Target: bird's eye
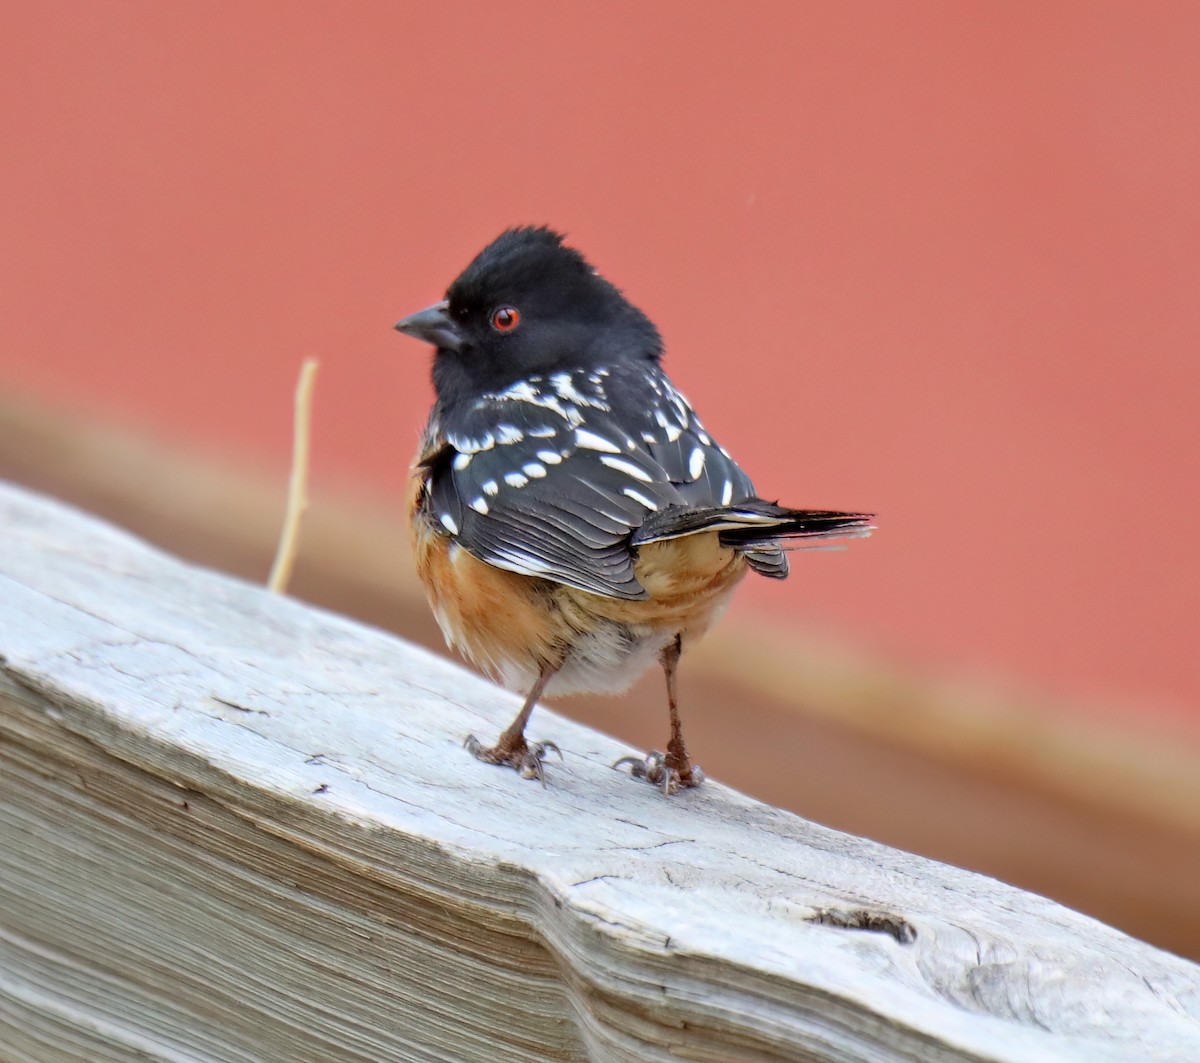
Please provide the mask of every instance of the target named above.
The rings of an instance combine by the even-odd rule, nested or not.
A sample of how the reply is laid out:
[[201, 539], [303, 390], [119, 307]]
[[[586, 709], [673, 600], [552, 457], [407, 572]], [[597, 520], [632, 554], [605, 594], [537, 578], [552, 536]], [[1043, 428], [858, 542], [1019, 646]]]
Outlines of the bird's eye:
[[518, 326], [520, 319], [520, 313], [515, 307], [505, 306], [497, 309], [492, 313], [491, 320], [492, 327], [499, 332], [511, 332]]

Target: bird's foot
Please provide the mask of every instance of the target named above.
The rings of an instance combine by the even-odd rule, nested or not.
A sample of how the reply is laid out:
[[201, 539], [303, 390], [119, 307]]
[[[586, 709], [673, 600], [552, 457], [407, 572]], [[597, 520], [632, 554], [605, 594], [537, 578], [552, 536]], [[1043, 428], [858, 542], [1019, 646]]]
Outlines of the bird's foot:
[[554, 751], [562, 761], [562, 753], [558, 746], [550, 741], [529, 743], [522, 737], [508, 743], [502, 738], [495, 746], [486, 747], [473, 735], [469, 735], [464, 742], [464, 747], [477, 759], [489, 764], [506, 765], [513, 768], [524, 778], [536, 778], [545, 786], [543, 759], [547, 752]]
[[679, 789], [698, 787], [704, 780], [704, 774], [700, 766], [685, 758], [681, 762], [671, 753], [664, 754], [658, 751], [651, 751], [643, 758], [632, 756], [622, 757], [613, 764], [614, 769], [629, 764], [632, 776], [646, 781], [661, 788], [667, 797]]

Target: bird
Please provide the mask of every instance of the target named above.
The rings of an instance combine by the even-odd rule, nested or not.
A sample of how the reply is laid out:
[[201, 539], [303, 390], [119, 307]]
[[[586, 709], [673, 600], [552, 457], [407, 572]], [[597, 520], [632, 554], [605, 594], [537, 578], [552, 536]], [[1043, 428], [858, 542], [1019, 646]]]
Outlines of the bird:
[[508, 228], [478, 253], [435, 304], [399, 320], [393, 328], [435, 347], [431, 374], [435, 397], [408, 479], [407, 506], [415, 566], [445, 641], [500, 684], [526, 696], [517, 717], [492, 745], [469, 735], [463, 744], [476, 758], [545, 782], [543, 762], [556, 743], [528, 741], [524, 731], [538, 699], [549, 694], [621, 693], [657, 661], [665, 674], [669, 730], [665, 749], [615, 762], [668, 794], [700, 785], [705, 775], [686, 750], [675, 679], [681, 655], [719, 619], [739, 581], [750, 572], [780, 580], [790, 571], [785, 547], [873, 531], [870, 513], [791, 508], [760, 497], [748, 475], [715, 439], [662, 367], [664, 344], [656, 325], [559, 233], [543, 225]]

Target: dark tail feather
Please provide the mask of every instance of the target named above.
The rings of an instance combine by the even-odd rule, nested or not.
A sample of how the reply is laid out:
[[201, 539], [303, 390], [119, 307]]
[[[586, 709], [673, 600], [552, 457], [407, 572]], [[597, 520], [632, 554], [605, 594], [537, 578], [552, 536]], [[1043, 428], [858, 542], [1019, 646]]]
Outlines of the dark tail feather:
[[[634, 546], [710, 531], [719, 531], [721, 544], [739, 550], [753, 569], [764, 576], [779, 579], [787, 578], [789, 566], [785, 551], [813, 545], [828, 540], [865, 537], [873, 531], [872, 514], [819, 510], [798, 510], [755, 499], [732, 506], [704, 508], [675, 507], [653, 514], [632, 537]], [[786, 546], [780, 540], [799, 540]]]
[[789, 573], [789, 561], [786, 553], [777, 542], [767, 547], [759, 549], [742, 549], [742, 553], [750, 567], [760, 574], [774, 579], [786, 579]]
[[821, 540], [868, 537], [875, 527], [871, 524], [873, 514], [812, 510], [792, 510], [773, 505], [779, 522], [770, 527], [766, 534], [760, 525], [721, 531], [721, 541], [726, 545], [750, 548], [783, 539]]
[[873, 530], [871, 514], [818, 510], [799, 510], [760, 500], [752, 500], [725, 507], [697, 508], [673, 507], [652, 515], [633, 536], [633, 544], [639, 545], [707, 531], [719, 531], [722, 544], [751, 553], [758, 550], [769, 554], [779, 549], [778, 539], [796, 538], [808, 540], [821, 540], [865, 537]]
[[807, 548], [840, 549], [839, 545], [827, 546], [824, 541], [865, 537], [872, 532], [871, 515], [830, 511], [804, 511], [790, 510], [781, 522], [770, 529], [770, 535], [764, 535], [761, 527], [721, 531], [720, 540], [724, 545], [733, 547], [743, 554], [751, 568], [763, 576], [779, 579], [786, 578], [790, 570], [786, 551]]

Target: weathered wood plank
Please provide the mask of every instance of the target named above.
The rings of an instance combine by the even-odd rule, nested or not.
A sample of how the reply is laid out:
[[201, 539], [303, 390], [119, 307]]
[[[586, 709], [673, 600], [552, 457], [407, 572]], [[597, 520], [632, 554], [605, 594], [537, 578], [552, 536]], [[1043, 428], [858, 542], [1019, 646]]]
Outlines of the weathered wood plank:
[[811, 824], [714, 784], [667, 800], [607, 766], [629, 749], [540, 709], [530, 731], [563, 746], [545, 789], [465, 756], [461, 736], [503, 727], [516, 700], [464, 671], [383, 634], [169, 558], [98, 522], [12, 488], [0, 488], [0, 1041], [11, 1060], [515, 1060], [1200, 1059], [1200, 969], [1033, 894]]
[[[1167, 949], [1200, 961], [1200, 752], [1184, 715], [1171, 717], [1178, 727], [1163, 731], [1164, 716], [1126, 709], [1117, 716], [994, 681], [957, 681], [950, 675], [924, 674], [829, 639], [813, 628], [764, 622], [743, 611], [721, 623], [688, 661], [681, 680], [689, 735], [709, 772], [766, 801], [821, 818], [832, 826], [979, 871], [1060, 900]], [[0, 395], [0, 475], [98, 512], [182, 557], [258, 581], [265, 577], [279, 530], [283, 469], [270, 476], [241, 460], [236, 467], [58, 409]], [[304, 549], [295, 584], [302, 597], [446, 651], [397, 534], [397, 500], [318, 493], [305, 520]], [[579, 697], [568, 701], [571, 716], [636, 744], [662, 742], [662, 678], [649, 673], [627, 698]], [[729, 727], [729, 704], [737, 704], [736, 727]]]

